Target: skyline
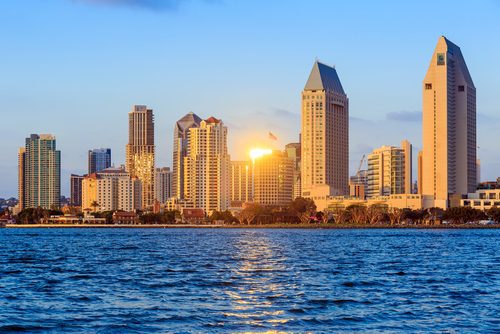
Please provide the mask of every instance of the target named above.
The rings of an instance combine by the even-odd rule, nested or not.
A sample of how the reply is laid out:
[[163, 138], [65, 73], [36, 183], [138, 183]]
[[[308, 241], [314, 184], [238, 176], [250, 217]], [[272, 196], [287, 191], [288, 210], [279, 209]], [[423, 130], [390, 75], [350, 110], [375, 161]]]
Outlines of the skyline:
[[[425, 26], [417, 32], [401, 37], [419, 18], [412, 9], [413, 4], [394, 4], [391, 8], [413, 14], [408, 23], [401, 18], [387, 18], [390, 22], [362, 34], [347, 23], [347, 18], [339, 18], [339, 23], [324, 22], [316, 16], [310, 27], [305, 23], [293, 29], [285, 21], [302, 10], [312, 10], [302, 4], [291, 9], [269, 4], [256, 31], [247, 31], [247, 35], [237, 35], [248, 28], [248, 18], [255, 18], [257, 5], [199, 1], [178, 2], [178, 8], [98, 6], [80, 1], [51, 1], [46, 6], [24, 1], [33, 5], [16, 16], [19, 4], [2, 4], [0, 29], [8, 32], [5, 44], [22, 52], [2, 55], [5, 76], [0, 91], [5, 117], [16, 126], [3, 128], [0, 140], [4, 157], [0, 166], [0, 197], [17, 196], [17, 151], [29, 133], [50, 133], [55, 135], [62, 157], [62, 195], [69, 195], [69, 175], [85, 173], [87, 150], [97, 147], [110, 147], [113, 152], [113, 164], [125, 164], [125, 146], [127, 139], [127, 114], [133, 104], [146, 104], [155, 111], [156, 167], [172, 166], [172, 143], [174, 122], [191, 110], [204, 119], [213, 116], [222, 119], [228, 127], [229, 154], [232, 160], [248, 159], [234, 148], [264, 146], [282, 149], [288, 142], [297, 142], [300, 129], [300, 93], [316, 56], [324, 63], [335, 65], [350, 100], [350, 176], [354, 171], [362, 155], [381, 145], [396, 145], [406, 137], [414, 146], [414, 155], [422, 148], [421, 127], [421, 86], [436, 40], [443, 35], [460, 45], [478, 91], [478, 156], [482, 164], [482, 180], [497, 178], [500, 167], [500, 144], [495, 142], [495, 131], [500, 125], [498, 99], [495, 95], [500, 85], [494, 81], [500, 71], [493, 61], [500, 57], [500, 47], [487, 42], [500, 32], [500, 24], [491, 20], [500, 12], [499, 4], [489, 0], [455, 14], [477, 19], [474, 25], [455, 26], [445, 29], [447, 18], [442, 18], [443, 26], [435, 29]], [[153, 52], [139, 52], [138, 57], [111, 58], [128, 45], [132, 53], [134, 44], [118, 40], [114, 51], [105, 47], [104, 39], [93, 30], [85, 32], [76, 28], [83, 21], [97, 19], [97, 25], [107, 27], [103, 35], [125, 37], [107, 22], [98, 21], [107, 15], [121, 28], [130, 15], [151, 19], [129, 37], [133, 41], [154, 32], [148, 28], [180, 24], [174, 32], [189, 37], [178, 48], [184, 52], [174, 53], [153, 43], [153, 36], [143, 41], [150, 49], [163, 51], [158, 55], [168, 57], [160, 62]], [[227, 18], [234, 12], [241, 14], [245, 8], [250, 11], [247, 18], [226, 22], [236, 31], [220, 35], [225, 23], [208, 27], [207, 36], [199, 36], [201, 24], [190, 30], [186, 28], [190, 20], [208, 11]], [[34, 25], [49, 21], [56, 12], [70, 14], [43, 28], [50, 31], [63, 21], [75, 20], [69, 32], [54, 30], [48, 38], [36, 41], [36, 36], [43, 37], [43, 29], [30, 38], [25, 36]], [[19, 31], [11, 18], [18, 16], [33, 19]], [[268, 17], [278, 9], [283, 10], [282, 27]], [[84, 40], [82, 49], [67, 39], [72, 32]], [[402, 31], [380, 36], [381, 32], [398, 23]], [[189, 53], [200, 42], [206, 57]], [[316, 42], [328, 35], [332, 36], [332, 47]], [[270, 130], [280, 139], [274, 144], [266, 140]], [[56, 11], [35, 21], [34, 13]], [[39, 55], [40, 64], [28, 61], [31, 53]], [[352, 13], [350, 5], [342, 4], [336, 7]], [[281, 31], [285, 33], [276, 45], [272, 45]], [[268, 53], [252, 51], [252, 46], [258, 46]], [[303, 41], [304, 36], [313, 40], [310, 47]], [[332, 34], [340, 27], [346, 36]], [[319, 27], [324, 28], [316, 35], [309, 34]], [[87, 49], [93, 42], [102, 48]], [[362, 10], [357, 20], [367, 19]], [[229, 47], [223, 43], [227, 39], [234, 42]], [[138, 44], [140, 50], [149, 51], [143, 45]], [[438, 10], [448, 2], [437, 4]], [[378, 35], [375, 40], [370, 40], [371, 34]], [[319, 16], [325, 13], [313, 11]]]

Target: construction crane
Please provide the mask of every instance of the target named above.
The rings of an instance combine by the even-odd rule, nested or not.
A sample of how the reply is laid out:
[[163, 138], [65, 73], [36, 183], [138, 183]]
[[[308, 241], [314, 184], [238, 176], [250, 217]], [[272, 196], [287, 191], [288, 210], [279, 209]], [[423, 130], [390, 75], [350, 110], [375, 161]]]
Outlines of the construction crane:
[[357, 170], [356, 175], [358, 175], [362, 167], [364, 161], [366, 157], [366, 156], [364, 153], [361, 159]]

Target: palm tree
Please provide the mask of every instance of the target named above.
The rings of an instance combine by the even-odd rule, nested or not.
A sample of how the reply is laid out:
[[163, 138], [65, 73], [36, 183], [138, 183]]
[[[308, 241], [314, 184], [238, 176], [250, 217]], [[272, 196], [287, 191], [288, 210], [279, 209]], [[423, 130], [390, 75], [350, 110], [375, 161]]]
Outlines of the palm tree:
[[96, 209], [101, 205], [96, 201], [94, 201], [89, 205], [94, 208], [94, 214], [96, 211]]

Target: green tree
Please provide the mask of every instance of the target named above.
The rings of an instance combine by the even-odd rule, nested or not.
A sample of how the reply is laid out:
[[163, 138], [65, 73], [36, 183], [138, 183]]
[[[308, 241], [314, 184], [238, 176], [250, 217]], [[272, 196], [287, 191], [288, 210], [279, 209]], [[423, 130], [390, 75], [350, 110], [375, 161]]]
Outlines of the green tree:
[[315, 214], [317, 208], [313, 200], [301, 197], [298, 197], [290, 203], [288, 209], [299, 218], [302, 223], [307, 223]]
[[491, 220], [497, 223], [500, 223], [500, 208], [498, 207], [492, 207], [487, 211], [487, 215], [489, 218]]

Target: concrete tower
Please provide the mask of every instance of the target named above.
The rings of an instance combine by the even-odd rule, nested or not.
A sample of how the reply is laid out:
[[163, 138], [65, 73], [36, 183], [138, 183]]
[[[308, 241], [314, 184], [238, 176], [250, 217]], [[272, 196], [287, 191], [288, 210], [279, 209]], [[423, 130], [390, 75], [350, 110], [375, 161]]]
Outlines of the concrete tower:
[[422, 184], [424, 196], [431, 200], [426, 202], [426, 206], [448, 207], [448, 200], [450, 195], [474, 192], [476, 187], [476, 90], [460, 48], [442, 36], [440, 36], [423, 83], [423, 180]]
[[349, 140], [349, 115], [348, 100], [335, 69], [319, 62], [315, 62], [302, 94], [301, 171], [302, 196], [311, 198], [318, 197], [341, 195], [347, 195], [349, 191], [348, 181], [349, 177], [348, 170], [349, 158], [348, 154]]

